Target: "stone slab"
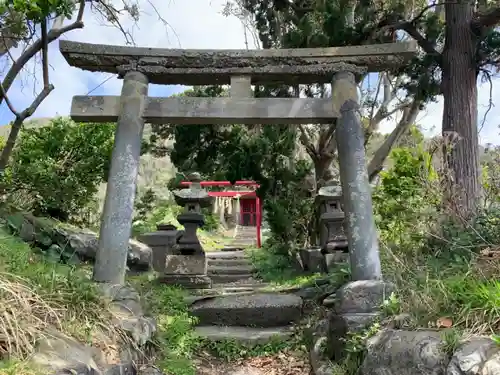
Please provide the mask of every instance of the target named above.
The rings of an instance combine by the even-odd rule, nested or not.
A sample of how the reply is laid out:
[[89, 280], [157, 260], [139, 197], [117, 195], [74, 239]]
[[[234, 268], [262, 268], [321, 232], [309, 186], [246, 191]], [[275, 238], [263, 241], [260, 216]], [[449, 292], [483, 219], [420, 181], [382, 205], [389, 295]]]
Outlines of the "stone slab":
[[282, 327], [260, 328], [245, 327], [213, 326], [199, 326], [195, 328], [195, 333], [200, 336], [211, 341], [218, 342], [226, 340], [230, 340], [248, 346], [262, 345], [270, 342], [271, 341], [276, 342], [275, 340], [285, 341], [293, 335], [293, 330], [288, 326]]
[[[305, 98], [204, 98], [182, 97], [157, 98], [151, 97], [147, 99], [145, 111], [143, 117], [147, 123], [154, 124], [174, 123], [182, 125], [205, 124], [254, 124], [273, 125], [285, 123], [293, 124], [326, 123], [340, 116], [340, 112], [333, 110], [331, 99]], [[71, 112], [71, 118], [76, 121], [83, 122], [117, 122], [120, 109], [120, 96], [75, 96], [72, 101]], [[249, 246], [255, 241], [253, 237], [251, 242], [236, 239], [231, 246]]]
[[234, 275], [249, 274], [253, 273], [254, 269], [255, 268], [250, 265], [245, 265], [241, 266], [209, 266], [208, 268], [208, 272], [209, 274], [226, 275]]
[[299, 321], [301, 318], [303, 302], [301, 298], [291, 294], [258, 293], [249, 295], [223, 296], [197, 302], [191, 306], [191, 313], [198, 318], [201, 325], [240, 326], [263, 327], [275, 327], [284, 326]]
[[211, 274], [210, 276], [213, 282], [222, 284], [227, 283], [232, 283], [244, 280], [250, 279], [254, 276], [251, 274]]
[[252, 84], [279, 81], [283, 84], [300, 83], [330, 83], [332, 74], [338, 69], [360, 73], [365, 66], [371, 71], [382, 71], [390, 67], [399, 66], [416, 55], [417, 50], [415, 41], [381, 44], [338, 47], [290, 49], [241, 50], [194, 50], [147, 48], [84, 43], [64, 40], [59, 45], [60, 51], [70, 65], [86, 70], [120, 74], [132, 68], [148, 76], [150, 83], [161, 84], [202, 85], [229, 84], [231, 76], [250, 75]]
[[205, 255], [167, 255], [166, 258], [164, 273], [167, 274], [192, 275], [206, 275], [207, 271], [207, 261]]
[[158, 276], [158, 282], [169, 285], [173, 285], [180, 286], [185, 288], [192, 289], [211, 288], [212, 282], [211, 278], [205, 275], [167, 275], [166, 274]]
[[252, 264], [250, 260], [246, 258], [234, 258], [236, 259], [223, 258], [217, 259], [219, 258], [209, 258], [207, 255], [208, 265], [209, 267], [214, 266], [214, 267], [221, 266], [228, 267], [247, 266], [251, 266]]
[[207, 259], [211, 260], [214, 259], [220, 260], [225, 259], [248, 259], [248, 255], [243, 251], [239, 250], [241, 251], [221, 251], [207, 252], [206, 255]]
[[356, 281], [350, 282], [343, 286], [336, 292], [337, 302], [335, 310], [338, 314], [355, 313], [370, 313], [379, 311], [384, 301], [390, 297], [391, 293], [395, 291], [395, 287], [394, 284], [378, 280], [360, 280]]

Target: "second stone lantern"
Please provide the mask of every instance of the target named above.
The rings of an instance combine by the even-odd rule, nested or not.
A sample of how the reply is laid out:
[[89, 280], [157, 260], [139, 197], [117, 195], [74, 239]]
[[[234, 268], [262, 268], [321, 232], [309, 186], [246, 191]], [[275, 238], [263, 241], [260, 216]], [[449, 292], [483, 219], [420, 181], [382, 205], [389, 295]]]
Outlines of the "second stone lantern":
[[183, 225], [185, 229], [180, 237], [177, 241], [176, 251], [176, 255], [167, 255], [166, 268], [161, 281], [170, 284], [175, 284], [190, 288], [211, 288], [211, 280], [207, 275], [207, 261], [205, 253], [201, 244], [197, 236], [197, 228], [204, 226], [204, 218], [201, 209], [210, 206], [213, 200], [201, 186], [201, 176], [197, 173], [191, 173], [188, 178], [191, 184], [188, 188], [177, 190], [173, 192], [174, 197], [177, 204], [184, 207], [184, 211], [177, 217], [178, 222]]
[[342, 188], [333, 182], [319, 189], [318, 195], [320, 214], [320, 240], [321, 252], [328, 258], [327, 263], [347, 260], [348, 254], [348, 244], [344, 229], [345, 214], [342, 208]]

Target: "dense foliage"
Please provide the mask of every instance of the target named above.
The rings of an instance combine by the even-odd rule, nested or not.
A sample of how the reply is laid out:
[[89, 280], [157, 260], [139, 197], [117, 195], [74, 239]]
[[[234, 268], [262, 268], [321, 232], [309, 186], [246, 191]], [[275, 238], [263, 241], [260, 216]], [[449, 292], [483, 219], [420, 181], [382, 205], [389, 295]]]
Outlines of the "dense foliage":
[[66, 221], [75, 215], [93, 199], [101, 182], [105, 181], [113, 145], [114, 124], [77, 124], [66, 118], [55, 118], [49, 125], [44, 127], [23, 129], [9, 169], [6, 173], [6, 181], [7, 187], [10, 191], [25, 194], [31, 201], [33, 211], [38, 214], [52, 216]]

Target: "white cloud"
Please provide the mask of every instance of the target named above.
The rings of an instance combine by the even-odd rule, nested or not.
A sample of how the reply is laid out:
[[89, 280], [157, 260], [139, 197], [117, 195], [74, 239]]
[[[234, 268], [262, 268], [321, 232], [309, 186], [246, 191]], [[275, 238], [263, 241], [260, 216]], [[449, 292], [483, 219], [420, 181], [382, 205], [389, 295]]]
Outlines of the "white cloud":
[[[221, 49], [244, 48], [245, 40], [242, 26], [238, 19], [231, 17], [224, 17], [221, 12], [225, 0], [150, 0], [140, 2], [143, 6], [139, 22], [135, 25], [124, 15], [122, 21], [126, 28], [132, 28], [135, 42], [138, 46], [170, 48], [204, 48]], [[33, 117], [49, 117], [58, 114], [65, 115], [69, 113], [72, 96], [77, 95], [84, 95], [91, 91], [95, 94], [116, 95], [120, 92], [121, 82], [114, 77], [104, 74], [85, 72], [69, 66], [58, 51], [58, 43], [54, 42], [50, 47], [49, 56], [51, 64], [51, 81], [56, 88], [35, 113]], [[103, 44], [125, 44], [125, 39], [119, 30], [106, 25], [94, 14], [87, 9], [85, 16], [85, 28], [66, 34], [64, 39]], [[33, 91], [33, 75], [26, 71], [23, 82], [17, 80], [9, 93], [12, 102], [20, 111], [29, 105], [40, 88], [41, 82], [37, 82]], [[442, 113], [442, 100], [429, 105], [420, 115], [418, 121], [429, 135], [439, 133]], [[500, 144], [499, 129], [500, 110], [495, 107], [489, 113], [487, 120], [480, 134], [481, 142]], [[183, 87], [159, 87], [151, 84], [150, 95], [157, 96], [164, 96], [181, 91]], [[481, 85], [479, 92], [480, 120], [489, 101], [489, 86]], [[0, 108], [0, 123], [6, 123], [13, 118], [4, 102]], [[394, 127], [395, 119], [391, 122], [383, 124], [381, 131], [388, 132]], [[500, 95], [498, 85], [493, 87], [493, 102]], [[168, 22], [168, 26], [158, 20], [157, 12]], [[29, 70], [40, 69], [32, 64]], [[14, 51], [15, 56], [19, 51]]]

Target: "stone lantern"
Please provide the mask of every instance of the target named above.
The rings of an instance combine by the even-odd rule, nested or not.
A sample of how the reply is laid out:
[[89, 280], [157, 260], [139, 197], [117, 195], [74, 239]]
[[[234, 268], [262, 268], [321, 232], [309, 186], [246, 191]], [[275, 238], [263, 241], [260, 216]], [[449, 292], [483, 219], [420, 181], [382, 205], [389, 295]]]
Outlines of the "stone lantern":
[[317, 199], [319, 204], [320, 222], [320, 243], [322, 254], [330, 254], [327, 260], [327, 264], [332, 261], [336, 262], [346, 260], [348, 249], [348, 245], [347, 238], [344, 231], [344, 226], [345, 214], [342, 206], [342, 191], [340, 186], [331, 183], [324, 187], [320, 188]]
[[185, 229], [180, 236], [177, 241], [175, 254], [167, 255], [165, 270], [161, 279], [162, 283], [175, 284], [190, 288], [211, 288], [211, 280], [207, 275], [207, 261], [205, 253], [197, 236], [197, 229], [204, 225], [204, 218], [201, 209], [205, 207], [209, 207], [212, 203], [212, 198], [208, 194], [201, 186], [201, 178], [198, 173], [194, 173], [189, 176], [191, 184], [189, 188], [173, 191], [174, 197], [177, 204], [184, 207], [184, 211], [177, 217], [178, 222], [183, 225]]
[[151, 233], [147, 233], [140, 236], [139, 240], [149, 246], [152, 250], [152, 261], [153, 269], [160, 274], [165, 274], [167, 255], [173, 255], [178, 254], [178, 249], [177, 242], [183, 232], [179, 230], [173, 225], [169, 224], [159, 224], [157, 227], [157, 231]]

